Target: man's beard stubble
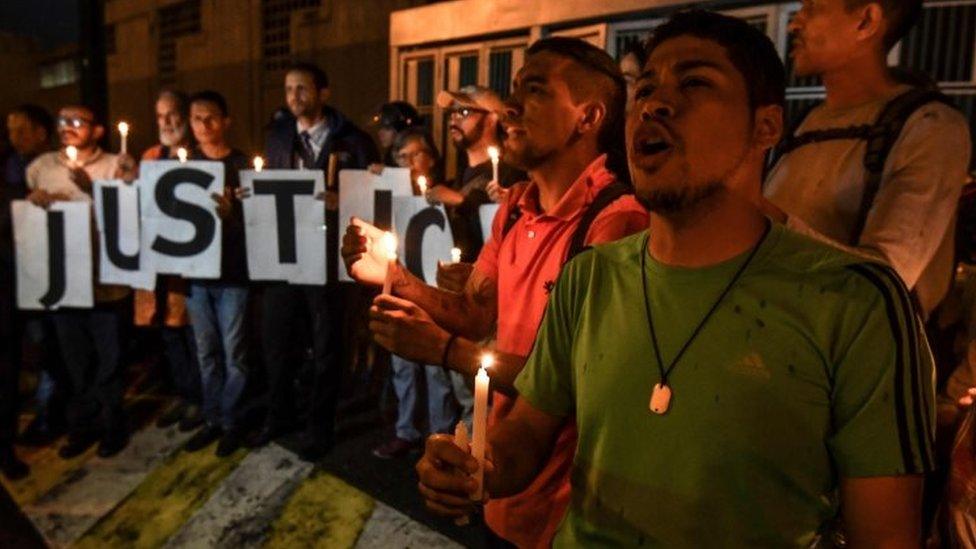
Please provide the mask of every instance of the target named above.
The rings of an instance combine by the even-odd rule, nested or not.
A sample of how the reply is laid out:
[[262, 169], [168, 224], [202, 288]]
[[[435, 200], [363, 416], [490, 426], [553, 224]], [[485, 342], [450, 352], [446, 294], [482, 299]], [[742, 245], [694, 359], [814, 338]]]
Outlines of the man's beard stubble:
[[646, 194], [638, 192], [635, 199], [649, 211], [665, 215], [671, 215], [688, 211], [718, 193], [723, 187], [722, 182], [714, 181], [694, 188], [684, 187], [673, 189], [655, 189]]
[[187, 132], [187, 124], [182, 124], [184, 125], [177, 126], [172, 130], [167, 131], [162, 129], [159, 132], [159, 140], [162, 145], [169, 147], [175, 146], [184, 140]]

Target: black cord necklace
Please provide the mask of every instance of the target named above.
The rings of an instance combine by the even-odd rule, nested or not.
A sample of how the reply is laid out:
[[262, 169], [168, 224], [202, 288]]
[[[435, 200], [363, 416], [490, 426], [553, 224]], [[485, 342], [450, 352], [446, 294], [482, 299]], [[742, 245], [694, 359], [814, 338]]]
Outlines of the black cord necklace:
[[650, 252], [648, 247], [650, 234], [645, 237], [641, 254], [641, 276], [644, 302], [646, 315], [659, 372], [659, 382], [654, 386], [649, 405], [651, 411], [660, 415], [667, 413], [672, 395], [672, 391], [668, 383], [668, 377], [707, 322], [749, 266], [769, 234], [772, 225], [768, 222], [759, 241], [751, 251], [748, 257], [731, 279], [718, 298], [693, 331], [690, 337], [680, 349], [668, 367], [665, 370], [653, 321], [647, 287], [646, 259]]

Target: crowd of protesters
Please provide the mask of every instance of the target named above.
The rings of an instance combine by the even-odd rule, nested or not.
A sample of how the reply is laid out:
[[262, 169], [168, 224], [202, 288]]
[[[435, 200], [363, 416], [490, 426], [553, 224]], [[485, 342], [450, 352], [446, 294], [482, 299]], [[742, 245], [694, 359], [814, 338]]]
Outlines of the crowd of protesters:
[[[971, 318], [973, 284], [957, 228], [971, 228], [960, 198], [970, 177], [971, 131], [966, 120], [937, 89], [889, 69], [886, 55], [918, 19], [921, 1], [820, 0], [805, 3], [790, 24], [794, 70], [823, 80], [827, 99], [786, 126], [784, 65], [767, 36], [741, 20], [707, 11], [682, 11], [656, 29], [649, 41], [620, 51], [619, 60], [577, 38], [546, 38], [530, 46], [507, 99], [479, 85], [441, 92], [437, 99], [461, 168], [448, 175], [426, 119], [401, 100], [382, 105], [369, 122], [376, 140], [329, 104], [329, 77], [314, 64], [295, 64], [284, 75], [285, 104], [269, 125], [264, 153], [267, 168], [321, 170], [331, 182], [339, 169], [408, 168], [415, 193], [444, 206], [463, 261], [439, 265], [436, 288], [378, 254], [379, 229], [361, 220], [339, 220], [335, 190], [323, 192], [330, 258], [341, 254], [355, 283], [339, 283], [334, 263], [326, 285], [248, 282], [239, 173], [247, 157], [227, 140], [232, 117], [220, 93], [162, 91], [154, 104], [160, 140], [141, 159], [175, 158], [177, 149], [226, 164], [225, 193], [211, 197], [222, 224], [221, 278], [210, 281], [161, 276], [153, 292], [96, 284], [94, 308], [35, 313], [16, 310], [9, 201], [24, 198], [43, 208], [57, 200], [91, 200], [92, 180], [138, 176], [135, 159], [101, 149], [105, 123], [90, 107], [65, 105], [55, 117], [29, 104], [8, 113], [10, 148], [2, 166], [0, 229], [0, 325], [5, 352], [0, 362], [0, 471], [12, 481], [29, 475], [13, 444], [52, 444], [66, 434], [58, 454], [71, 459], [97, 444], [99, 457], [112, 457], [129, 443], [123, 396], [130, 325], [155, 338], [172, 398], [156, 425], [193, 432], [184, 449], [228, 455], [243, 446], [260, 447], [299, 429], [301, 458], [316, 461], [333, 448], [338, 401], [354, 387], [343, 361], [356, 345], [356, 324], [391, 356], [386, 374], [397, 402], [392, 436], [372, 452], [379, 459], [418, 455], [419, 494], [432, 512], [458, 518], [483, 510], [487, 545], [529, 547], [610, 545], [733, 546], [918, 546], [925, 537], [935, 543], [976, 545], [973, 478], [947, 474], [957, 459], [976, 464], [976, 455], [955, 453], [976, 392], [976, 329], [963, 323], [958, 344], [946, 318]], [[485, 349], [495, 354], [483, 499], [474, 499], [477, 463], [451, 436], [458, 422], [471, 422], [473, 379]], [[29, 364], [37, 372], [31, 423], [18, 435], [18, 379]], [[500, 204], [489, 235], [481, 235], [479, 206]], [[501, 148], [502, 164], [493, 172], [488, 148]], [[77, 147], [77, 162], [67, 163], [64, 147]], [[388, 276], [392, 290], [376, 295]]]

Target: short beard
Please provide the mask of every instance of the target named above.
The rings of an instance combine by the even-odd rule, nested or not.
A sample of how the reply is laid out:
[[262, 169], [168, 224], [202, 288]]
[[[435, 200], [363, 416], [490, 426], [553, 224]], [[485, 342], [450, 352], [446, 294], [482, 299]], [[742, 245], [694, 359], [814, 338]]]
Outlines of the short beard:
[[173, 132], [159, 131], [159, 140], [162, 145], [169, 147], [177, 145], [183, 141], [186, 135], [188, 125], [184, 124], [183, 125], [177, 126]]
[[637, 195], [637, 200], [646, 208], [652, 212], [664, 215], [672, 215], [687, 212], [718, 193], [724, 187], [720, 181], [713, 181], [702, 186], [692, 188], [684, 187], [677, 189], [668, 189], [652, 190], [647, 196]]
[[460, 133], [462, 137], [458, 140], [453, 140], [455, 146], [461, 151], [466, 151], [476, 144], [481, 138], [483, 134], [486, 120], [486, 116], [481, 116], [481, 117], [476, 125], [469, 133], [465, 133], [460, 127], [456, 128]]

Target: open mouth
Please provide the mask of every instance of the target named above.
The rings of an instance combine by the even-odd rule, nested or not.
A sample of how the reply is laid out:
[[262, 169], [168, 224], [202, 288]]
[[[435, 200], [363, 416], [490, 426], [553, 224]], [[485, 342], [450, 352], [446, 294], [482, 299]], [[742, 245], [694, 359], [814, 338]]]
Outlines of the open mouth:
[[649, 139], [641, 140], [638, 144], [638, 151], [641, 155], [648, 156], [653, 156], [671, 149], [671, 145], [662, 139], [658, 138], [651, 138]]

